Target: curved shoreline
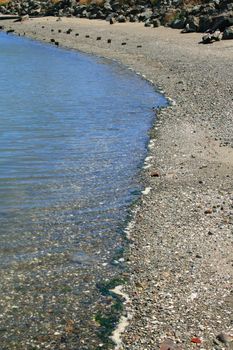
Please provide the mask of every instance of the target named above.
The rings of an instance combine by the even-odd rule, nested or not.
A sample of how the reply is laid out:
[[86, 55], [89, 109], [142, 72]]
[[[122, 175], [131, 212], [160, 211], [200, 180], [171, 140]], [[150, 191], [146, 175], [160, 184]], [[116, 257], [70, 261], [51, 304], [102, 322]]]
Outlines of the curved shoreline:
[[[151, 132], [151, 139], [147, 161], [144, 171], [145, 186], [151, 188], [150, 192], [142, 195], [140, 205], [135, 212], [135, 223], [130, 230], [130, 250], [127, 257], [131, 278], [127, 291], [132, 302], [128, 307], [132, 319], [124, 335], [122, 349], [157, 349], [165, 339], [170, 339], [170, 348], [192, 349], [196, 347], [191, 341], [194, 336], [202, 339], [201, 349], [225, 349], [228, 344], [221, 343], [215, 337], [220, 333], [232, 334], [230, 314], [233, 302], [230, 292], [233, 273], [231, 258], [232, 231], [233, 138], [233, 100], [233, 64], [232, 59], [233, 45], [232, 41], [220, 42], [210, 46], [198, 45], [199, 34], [180, 35], [178, 31], [166, 28], [144, 28], [142, 24], [117, 24], [111, 26], [106, 22], [64, 18], [58, 22], [53, 18], [42, 18], [20, 23], [4, 20], [5, 29], [13, 28], [18, 33], [47, 42], [53, 39], [63, 46], [117, 60], [142, 75], [177, 103], [169, 108], [159, 111], [157, 120]], [[68, 28], [73, 28], [70, 34], [64, 33]]]

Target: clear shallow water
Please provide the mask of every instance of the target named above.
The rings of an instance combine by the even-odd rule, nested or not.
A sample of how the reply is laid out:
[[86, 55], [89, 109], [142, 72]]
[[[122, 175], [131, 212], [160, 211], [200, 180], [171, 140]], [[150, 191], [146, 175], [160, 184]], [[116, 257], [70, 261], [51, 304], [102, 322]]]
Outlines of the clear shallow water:
[[[3, 349], [32, 349], [40, 343], [41, 348], [58, 349], [95, 349], [99, 341], [93, 316], [101, 303], [106, 303], [96, 288], [97, 281], [116, 276], [122, 268], [117, 264], [112, 264], [116, 253], [124, 244], [122, 229], [127, 218], [128, 207], [138, 195], [140, 188], [137, 175], [146, 153], [147, 133], [153, 120], [152, 107], [165, 103], [164, 99], [155, 93], [152, 87], [134, 74], [121, 67], [93, 57], [40, 44], [28, 40], [0, 34], [0, 176], [0, 252], [1, 282], [0, 330], [2, 338]], [[71, 322], [74, 331], [67, 333], [66, 322]]]

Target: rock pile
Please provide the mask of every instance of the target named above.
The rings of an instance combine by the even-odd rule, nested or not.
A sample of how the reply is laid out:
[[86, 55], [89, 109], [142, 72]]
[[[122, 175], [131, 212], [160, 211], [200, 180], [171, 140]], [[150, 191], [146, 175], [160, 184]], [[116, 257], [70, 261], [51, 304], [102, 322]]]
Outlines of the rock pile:
[[145, 26], [150, 27], [150, 26], [157, 27], [161, 25], [169, 26], [173, 28], [180, 29], [184, 32], [204, 32], [209, 30], [213, 33], [217, 29], [224, 33], [223, 38], [232, 38], [232, 29], [224, 30], [228, 27], [233, 26], [233, 4], [232, 0], [199, 0], [195, 1], [196, 5], [190, 0], [95, 0], [62, 0], [58, 1], [52, 0], [31, 0], [27, 1], [21, 0], [13, 0], [4, 6], [0, 6], [0, 13], [7, 14], [38, 16], [50, 15], [62, 17], [63, 16], [73, 16], [82, 18], [107, 20], [112, 24], [116, 22], [122, 23], [127, 21], [132, 22], [144, 22]]
[[54, 6], [50, 0], [44, 0], [40, 1], [34, 0], [25, 1], [19, 0], [13, 0], [1, 6], [0, 7], [0, 13], [4, 15], [14, 15], [23, 16], [27, 15], [32, 16], [43, 16], [48, 15], [53, 13], [53, 8]]

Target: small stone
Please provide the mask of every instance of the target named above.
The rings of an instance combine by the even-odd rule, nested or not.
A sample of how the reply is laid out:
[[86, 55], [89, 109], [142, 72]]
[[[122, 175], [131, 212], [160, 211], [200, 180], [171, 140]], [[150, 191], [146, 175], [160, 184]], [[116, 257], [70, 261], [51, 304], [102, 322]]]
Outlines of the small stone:
[[206, 214], [212, 214], [213, 210], [210, 208], [207, 209], [203, 212]]
[[201, 344], [202, 342], [202, 340], [198, 337], [193, 337], [191, 340], [191, 342], [197, 344]]
[[60, 336], [61, 334], [61, 333], [57, 331], [53, 334], [56, 336]]
[[221, 333], [215, 338], [221, 342], [225, 344], [227, 344], [233, 341], [233, 336], [229, 335], [225, 333]]
[[150, 176], [153, 177], [159, 177], [160, 175], [161, 174], [157, 171], [153, 171], [155, 172], [151, 172]]

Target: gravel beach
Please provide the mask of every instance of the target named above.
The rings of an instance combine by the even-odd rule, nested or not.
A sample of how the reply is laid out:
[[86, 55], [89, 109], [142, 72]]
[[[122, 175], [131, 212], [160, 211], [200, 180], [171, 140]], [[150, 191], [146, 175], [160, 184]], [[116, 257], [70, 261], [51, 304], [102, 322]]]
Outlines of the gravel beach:
[[233, 224], [233, 40], [217, 42], [211, 45], [200, 45], [201, 34], [182, 34], [177, 30], [162, 27], [156, 28], [146, 28], [139, 23], [110, 24], [104, 21], [69, 18], [57, 19], [53, 17], [28, 20], [22, 23], [11, 20], [1, 21], [5, 30], [14, 29], [16, 34], [25, 35], [32, 38], [116, 60], [139, 73], [151, 82], [171, 100], [170, 106], [158, 112], [155, 124], [151, 131], [151, 139], [143, 172], [143, 177], [146, 190], [134, 210], [134, 219], [129, 228], [130, 245], [125, 257], [130, 273], [130, 283], [124, 288], [128, 296], [126, 310], [130, 317], [129, 324], [122, 336], [122, 342], [118, 344], [118, 349], [142, 350], [157, 349], [165, 350], [184, 349], [233, 349], [232, 290], [233, 262], [232, 244]]

